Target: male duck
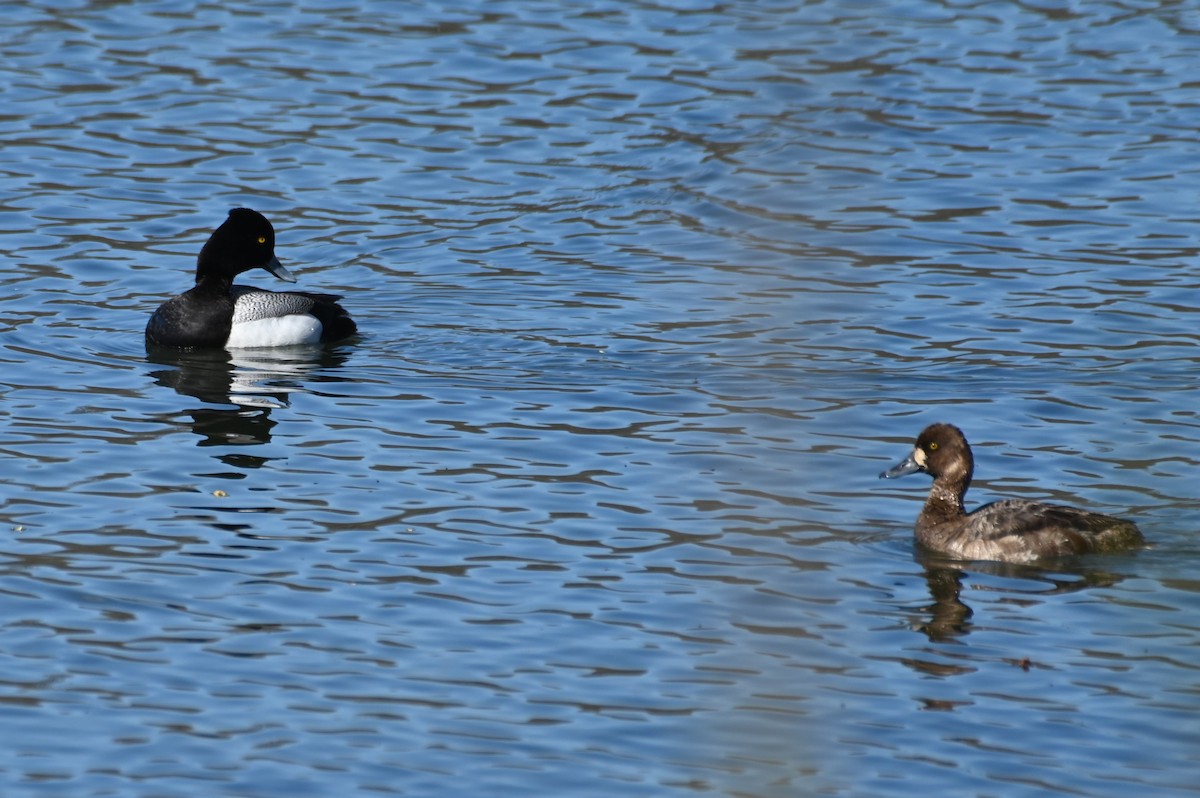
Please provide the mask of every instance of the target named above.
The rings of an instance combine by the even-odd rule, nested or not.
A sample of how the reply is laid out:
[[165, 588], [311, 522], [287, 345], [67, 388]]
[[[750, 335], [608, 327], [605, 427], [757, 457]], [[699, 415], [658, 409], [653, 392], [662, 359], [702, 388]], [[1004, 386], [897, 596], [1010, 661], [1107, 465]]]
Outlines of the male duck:
[[215, 230], [198, 255], [195, 287], [161, 305], [151, 316], [145, 331], [147, 344], [183, 348], [216, 347], [234, 348], [287, 346], [340, 340], [357, 332], [356, 324], [338, 303], [340, 296], [302, 292], [274, 292], [233, 284], [235, 276], [258, 267], [289, 283], [296, 280], [281, 264], [274, 254], [275, 235], [271, 223], [260, 213], [243, 207], [231, 210], [226, 220]]
[[880, 478], [894, 478], [922, 470], [935, 478], [930, 494], [916, 522], [915, 535], [918, 542], [930, 550], [960, 559], [1023, 562], [1089, 552], [1112, 552], [1136, 547], [1144, 543], [1141, 533], [1132, 522], [1071, 507], [1048, 505], [1020, 499], [1006, 499], [982, 506], [970, 513], [965, 513], [963, 499], [974, 473], [972, 452], [962, 432], [953, 425], [938, 423], [926, 427], [920, 434], [910, 455], [902, 462], [880, 474]]

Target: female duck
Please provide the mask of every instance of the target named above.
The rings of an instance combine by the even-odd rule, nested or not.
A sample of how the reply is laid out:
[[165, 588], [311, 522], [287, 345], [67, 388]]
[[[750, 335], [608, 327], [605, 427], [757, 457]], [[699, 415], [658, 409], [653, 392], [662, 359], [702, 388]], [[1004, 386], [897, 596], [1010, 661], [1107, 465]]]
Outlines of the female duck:
[[973, 459], [970, 447], [961, 431], [952, 425], [939, 423], [928, 426], [921, 432], [911, 453], [903, 462], [880, 474], [880, 478], [894, 478], [922, 470], [935, 478], [930, 494], [916, 522], [915, 533], [917, 541], [928, 549], [960, 559], [1023, 562], [1089, 552], [1111, 552], [1143, 545], [1143, 537], [1133, 522], [1069, 507], [1049, 505], [1018, 499], [1007, 499], [985, 505], [968, 514], [964, 510], [963, 499], [973, 475]]
[[237, 274], [261, 267], [280, 279], [295, 283], [295, 278], [280, 263], [274, 254], [275, 230], [262, 214], [246, 208], [235, 208], [211, 236], [201, 250], [197, 263], [195, 287], [159, 306], [145, 327], [147, 344], [183, 348], [212, 347], [272, 347], [333, 341], [353, 335], [358, 328], [338, 302], [339, 296], [302, 292], [274, 292], [232, 284]]

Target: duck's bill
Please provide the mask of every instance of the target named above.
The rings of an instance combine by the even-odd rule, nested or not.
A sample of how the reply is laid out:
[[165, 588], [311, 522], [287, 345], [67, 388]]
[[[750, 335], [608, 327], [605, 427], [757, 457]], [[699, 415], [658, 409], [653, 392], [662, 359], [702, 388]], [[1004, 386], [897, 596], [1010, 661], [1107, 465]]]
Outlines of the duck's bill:
[[274, 255], [269, 262], [263, 265], [264, 269], [279, 279], [291, 283], [297, 282], [295, 276], [283, 266]]
[[922, 470], [921, 465], [915, 460], [913, 454], [906, 458], [906, 459], [891, 468], [880, 473], [878, 478], [887, 479], [897, 478]]

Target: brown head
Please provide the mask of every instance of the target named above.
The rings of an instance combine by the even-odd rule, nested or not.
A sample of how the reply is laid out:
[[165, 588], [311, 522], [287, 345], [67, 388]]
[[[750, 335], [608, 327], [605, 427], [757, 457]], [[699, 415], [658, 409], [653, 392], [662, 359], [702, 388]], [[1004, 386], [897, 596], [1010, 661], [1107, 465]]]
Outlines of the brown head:
[[920, 470], [934, 477], [935, 482], [959, 487], [959, 497], [966, 492], [973, 474], [973, 457], [965, 436], [957, 427], [949, 424], [936, 423], [928, 426], [920, 433], [910, 454], [905, 460], [880, 474], [880, 478], [897, 478]]

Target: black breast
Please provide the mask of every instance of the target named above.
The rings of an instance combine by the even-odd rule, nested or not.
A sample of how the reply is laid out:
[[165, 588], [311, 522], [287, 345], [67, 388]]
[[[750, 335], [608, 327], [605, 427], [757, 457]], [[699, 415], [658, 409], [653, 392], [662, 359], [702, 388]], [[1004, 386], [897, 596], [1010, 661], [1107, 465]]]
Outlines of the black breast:
[[146, 326], [146, 341], [154, 345], [176, 347], [223, 347], [228, 339], [232, 324], [233, 300], [226, 294], [208, 294], [194, 289], [165, 302], [153, 313]]

